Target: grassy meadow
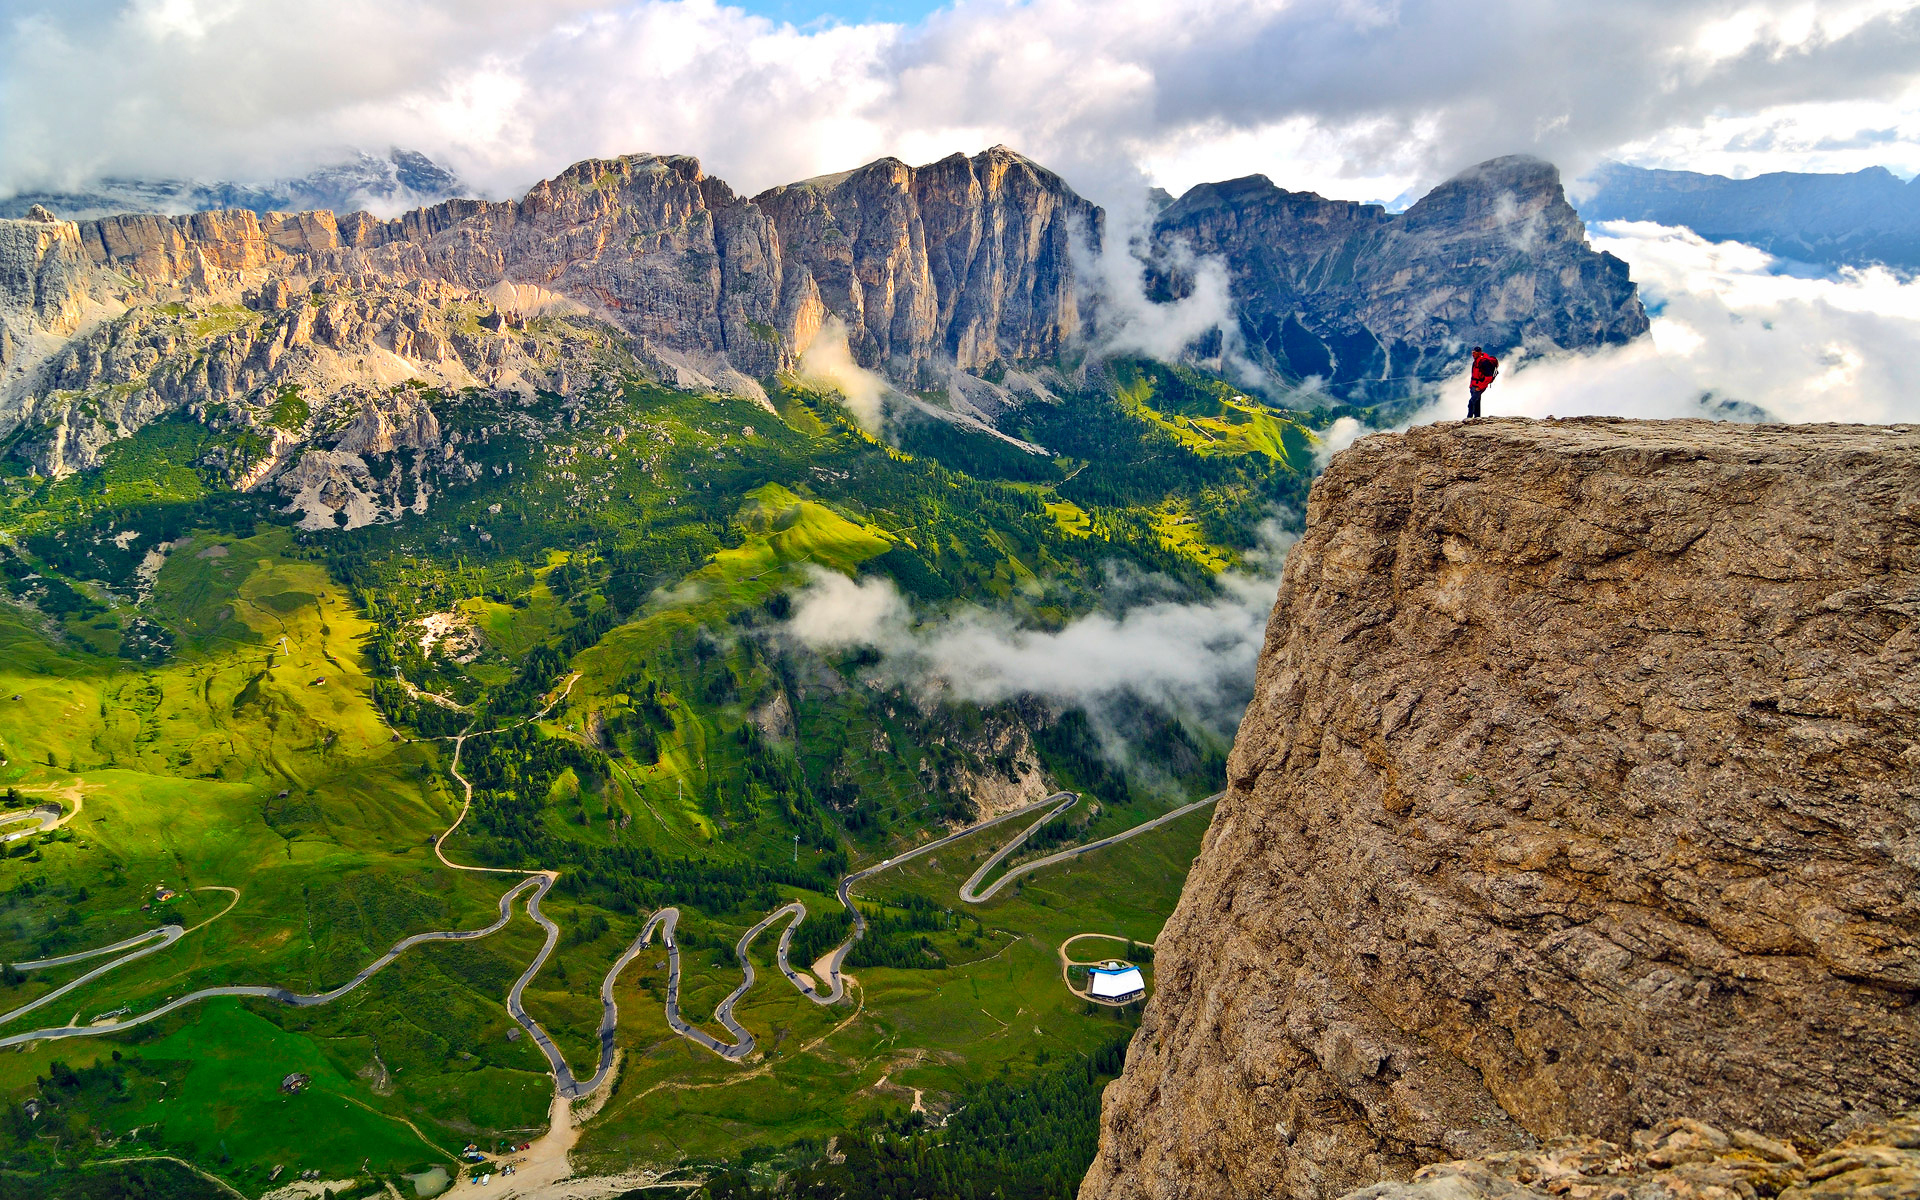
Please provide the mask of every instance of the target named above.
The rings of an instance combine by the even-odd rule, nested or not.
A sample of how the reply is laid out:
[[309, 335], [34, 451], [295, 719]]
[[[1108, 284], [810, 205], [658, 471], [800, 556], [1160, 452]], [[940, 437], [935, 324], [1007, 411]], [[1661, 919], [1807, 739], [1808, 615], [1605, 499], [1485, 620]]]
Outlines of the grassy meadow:
[[[973, 603], [1049, 629], [1096, 608], [1116, 559], [1182, 595], [1207, 596], [1274, 503], [1299, 495], [1312, 435], [1299, 420], [1143, 367], [1122, 395], [1029, 414], [1031, 439], [1065, 448], [1049, 460], [937, 423], [884, 442], [859, 429], [833, 400], [789, 381], [774, 389], [774, 407], [623, 382], [584, 406], [433, 395], [444, 430], [459, 434], [472, 477], [443, 487], [429, 514], [353, 530], [303, 534], [266, 497], [228, 493], [200, 466], [206, 434], [188, 421], [161, 422], [110, 449], [102, 469], [53, 482], [0, 472], [0, 785], [70, 814], [58, 829], [9, 844], [0, 860], [0, 962], [68, 956], [176, 923], [181, 939], [0, 1025], [1, 1036], [146, 1012], [195, 989], [245, 983], [315, 993], [340, 985], [406, 935], [488, 926], [518, 870], [560, 873], [544, 907], [564, 935], [525, 1001], [581, 1076], [598, 1055], [599, 981], [657, 907], [680, 906], [686, 1019], [704, 1024], [739, 979], [733, 943], [776, 904], [804, 899], [817, 935], [838, 918], [833, 881], [976, 816], [965, 782], [1007, 772], [1014, 744], [1087, 799], [1032, 854], [1124, 829], [1215, 789], [1225, 741], [1168, 713], [1133, 714], [1150, 781], [1108, 764], [1083, 712], [933, 702], [873, 673], [872, 651], [805, 652], [783, 633], [794, 593], [819, 571], [886, 580], [919, 612]], [[1151, 942], [1172, 909], [1209, 815], [1205, 811], [961, 906], [958, 885], [1019, 826], [991, 830], [864, 883], [858, 900], [886, 926], [854, 955], [847, 1003], [823, 1009], [796, 992], [772, 965], [778, 926], [752, 949], [760, 979], [736, 1009], [760, 1049], [732, 1064], [671, 1033], [664, 1020], [665, 951], [644, 951], [618, 981], [620, 1074], [575, 1152], [579, 1170], [786, 1161], [840, 1134], [1106, 1053], [1134, 1016], [1075, 998], [1061, 980], [1060, 942], [1089, 931]], [[544, 1059], [507, 1015], [503, 998], [543, 940], [523, 911], [487, 939], [417, 946], [338, 1003], [302, 1009], [253, 998], [213, 998], [137, 1028], [0, 1049], [0, 1195], [17, 1182], [109, 1160], [175, 1157], [251, 1196], [306, 1170], [367, 1189], [543, 1130], [552, 1090]], [[15, 1012], [110, 960], [0, 974], [0, 1013]], [[432, 845], [460, 812], [453, 737], [475, 802], [444, 852], [495, 874], [449, 870]]]

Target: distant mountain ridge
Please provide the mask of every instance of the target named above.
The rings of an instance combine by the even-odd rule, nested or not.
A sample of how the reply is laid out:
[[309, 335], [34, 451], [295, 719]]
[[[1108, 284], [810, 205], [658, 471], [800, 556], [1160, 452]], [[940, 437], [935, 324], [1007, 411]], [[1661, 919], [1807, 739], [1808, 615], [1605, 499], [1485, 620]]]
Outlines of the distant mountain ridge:
[[1905, 270], [1920, 270], [1920, 177], [1906, 183], [1881, 166], [1847, 174], [1777, 172], [1741, 179], [1683, 171], [1647, 169], [1609, 162], [1591, 176], [1598, 189], [1581, 206], [1590, 221], [1632, 220], [1687, 227], [1708, 240], [1749, 243], [1780, 257], [1827, 266], [1884, 265]]
[[104, 178], [83, 189], [69, 192], [25, 191], [0, 199], [0, 217], [20, 218], [38, 204], [70, 220], [85, 220], [131, 213], [174, 215], [206, 211], [247, 210], [258, 214], [320, 210], [347, 212], [376, 207], [387, 210], [416, 207], [471, 194], [457, 174], [421, 152], [395, 147], [381, 157], [364, 152], [292, 179], [250, 183], [170, 179]]

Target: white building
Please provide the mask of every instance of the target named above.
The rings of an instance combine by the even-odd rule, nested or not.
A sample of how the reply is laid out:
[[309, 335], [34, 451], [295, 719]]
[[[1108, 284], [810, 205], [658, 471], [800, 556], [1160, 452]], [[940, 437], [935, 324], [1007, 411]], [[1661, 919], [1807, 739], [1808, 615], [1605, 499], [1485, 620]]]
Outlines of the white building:
[[1140, 998], [1145, 994], [1144, 980], [1138, 967], [1114, 960], [1090, 969], [1090, 993], [1093, 998], [1115, 1004], [1124, 1004]]

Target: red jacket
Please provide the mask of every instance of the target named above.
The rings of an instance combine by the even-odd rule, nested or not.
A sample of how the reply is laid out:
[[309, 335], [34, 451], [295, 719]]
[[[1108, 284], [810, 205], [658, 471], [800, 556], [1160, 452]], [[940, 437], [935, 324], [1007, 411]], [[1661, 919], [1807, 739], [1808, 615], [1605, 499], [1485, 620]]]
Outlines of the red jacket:
[[1499, 372], [1499, 361], [1494, 355], [1476, 351], [1473, 357], [1471, 387], [1476, 390], [1483, 390], [1490, 385]]

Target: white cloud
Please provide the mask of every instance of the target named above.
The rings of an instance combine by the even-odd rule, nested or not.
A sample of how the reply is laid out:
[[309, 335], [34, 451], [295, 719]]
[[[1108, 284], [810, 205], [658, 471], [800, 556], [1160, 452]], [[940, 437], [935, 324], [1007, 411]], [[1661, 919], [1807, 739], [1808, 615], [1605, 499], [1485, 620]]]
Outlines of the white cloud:
[[[1279, 568], [1293, 537], [1269, 525], [1263, 549], [1247, 571], [1223, 575], [1219, 597], [1195, 603], [1153, 599], [1114, 613], [1095, 611], [1053, 631], [1022, 628], [1006, 614], [970, 606], [920, 622], [888, 578], [857, 581], [815, 567], [810, 583], [797, 594], [786, 631], [807, 647], [829, 651], [864, 645], [882, 651], [881, 673], [893, 682], [971, 702], [990, 703], [1026, 694], [1099, 712], [1123, 697], [1138, 698], [1230, 734], [1250, 693], [1255, 666], [1278, 587]], [[1146, 594], [1157, 590], [1141, 580]]]
[[1090, 254], [1084, 244], [1075, 240], [1076, 276], [1092, 309], [1098, 312], [1101, 331], [1100, 349], [1106, 353], [1135, 354], [1176, 362], [1189, 347], [1217, 329], [1229, 343], [1238, 342], [1239, 332], [1226, 264], [1218, 258], [1197, 256], [1182, 242], [1165, 249], [1166, 265], [1192, 282], [1187, 296], [1171, 302], [1154, 302], [1146, 289], [1148, 215], [1142, 205], [1129, 209], [1110, 209], [1106, 243], [1101, 254]]
[[892, 388], [880, 376], [859, 366], [851, 354], [846, 327], [838, 317], [828, 317], [799, 361], [799, 373], [804, 380], [816, 386], [839, 392], [849, 410], [864, 429], [877, 434], [883, 426], [887, 410], [886, 399]]
[[[1782, 421], [1920, 422], [1920, 280], [1906, 280], [1878, 268], [1811, 277], [1788, 272], [1765, 252], [1735, 243], [1709, 243], [1688, 231], [1635, 222], [1596, 225], [1593, 245], [1628, 260], [1653, 315], [1651, 338], [1592, 355], [1510, 363], [1487, 396], [1486, 415], [1563, 416], [1606, 414], [1633, 417], [1739, 415], [1744, 404]], [[1414, 422], [1456, 418], [1464, 413], [1466, 382], [1464, 374]]]
[[1263, 171], [1285, 186], [1344, 196], [1393, 197], [1488, 156], [1526, 149], [1575, 171], [1625, 146], [1656, 156], [1730, 120], [1790, 120], [1791, 136], [1743, 151], [1742, 166], [1795, 165], [1815, 147], [1890, 128], [1889, 159], [1920, 160], [1913, 85], [1920, 76], [1920, 13], [1912, 0], [1846, 4], [1761, 0], [1733, 9], [1720, 0], [964, 0], [916, 25], [781, 24], [706, 0], [0, 0], [0, 188], [75, 182], [104, 172], [258, 179], [327, 160], [348, 146], [410, 145], [442, 157], [494, 194], [509, 194], [579, 158], [645, 150], [696, 154], [715, 172], [748, 191], [892, 154], [917, 162], [1005, 141], [1058, 168], [1096, 200], [1123, 198], [1146, 176], [1176, 191], [1206, 179]]

